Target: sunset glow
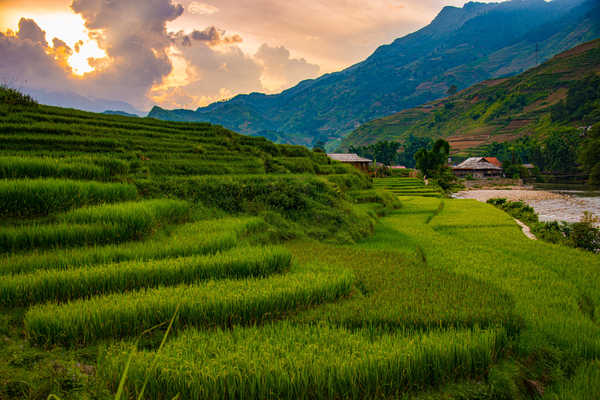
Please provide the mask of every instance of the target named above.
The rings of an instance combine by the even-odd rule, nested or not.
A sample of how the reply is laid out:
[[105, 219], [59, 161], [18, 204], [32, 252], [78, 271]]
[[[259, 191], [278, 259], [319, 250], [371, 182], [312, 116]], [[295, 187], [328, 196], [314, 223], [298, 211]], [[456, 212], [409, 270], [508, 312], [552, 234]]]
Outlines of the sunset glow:
[[80, 76], [95, 69], [89, 64], [88, 59], [93, 58], [101, 59], [107, 56], [105, 51], [100, 49], [96, 41], [89, 38], [89, 32], [82, 17], [70, 11], [61, 12], [39, 13], [40, 14], [30, 12], [23, 14], [19, 14], [13, 11], [3, 16], [1, 20], [0, 30], [5, 31], [10, 30], [14, 32], [18, 31], [18, 25], [20, 18], [29, 18], [35, 20], [42, 30], [46, 31], [46, 40], [51, 44], [53, 38], [57, 38], [65, 42], [73, 51], [72, 55], [68, 59], [68, 64], [72, 70], [73, 74]]
[[[153, 105], [193, 108], [242, 93], [258, 92], [276, 93], [289, 88], [303, 80], [317, 77], [321, 74], [340, 70], [364, 59], [378, 47], [429, 22], [439, 8], [438, 0], [374, 0], [366, 3], [358, 0], [309, 1], [302, 4], [269, 0], [254, 3], [235, 0], [158, 0], [139, 2], [131, 0], [105, 1], [71, 0], [1, 0], [0, 5], [0, 31], [13, 38], [15, 49], [18, 45], [19, 21], [23, 18], [33, 21], [25, 34], [45, 35], [44, 51], [62, 71], [62, 79], [45, 80], [39, 75], [27, 77], [27, 70], [10, 72], [9, 77], [24, 82], [35, 80], [48, 89], [67, 90], [65, 83], [75, 92], [107, 96], [130, 102], [140, 109], [147, 109]], [[95, 38], [100, 31], [108, 39], [98, 43]], [[449, 4], [462, 5], [463, 0], [448, 0]], [[132, 87], [126, 91], [123, 83]]]

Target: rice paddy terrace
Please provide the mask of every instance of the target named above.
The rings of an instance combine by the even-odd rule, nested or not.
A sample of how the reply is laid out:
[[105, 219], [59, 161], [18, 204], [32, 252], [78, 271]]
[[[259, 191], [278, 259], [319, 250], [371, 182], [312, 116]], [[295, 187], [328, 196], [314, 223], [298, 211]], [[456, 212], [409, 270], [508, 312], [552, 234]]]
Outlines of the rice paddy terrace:
[[440, 197], [441, 193], [438, 189], [428, 186], [426, 186], [423, 180], [418, 178], [404, 177], [393, 177], [389, 178], [376, 178], [373, 183], [375, 188], [388, 191], [398, 196], [412, 196], [435, 197]]
[[[85, 113], [55, 108], [2, 106], [0, 116], [0, 399], [46, 399], [51, 393], [61, 399], [191, 399], [236, 398], [339, 399], [343, 398], [474, 399], [580, 398], [596, 399], [600, 394], [600, 328], [598, 318], [600, 263], [597, 255], [526, 239], [512, 219], [500, 210], [473, 201], [404, 195], [400, 203], [387, 191], [375, 190], [365, 176], [301, 147], [275, 145], [263, 139], [245, 137], [208, 124], [181, 124]], [[428, 195], [427, 189], [409, 180], [404, 192]]]

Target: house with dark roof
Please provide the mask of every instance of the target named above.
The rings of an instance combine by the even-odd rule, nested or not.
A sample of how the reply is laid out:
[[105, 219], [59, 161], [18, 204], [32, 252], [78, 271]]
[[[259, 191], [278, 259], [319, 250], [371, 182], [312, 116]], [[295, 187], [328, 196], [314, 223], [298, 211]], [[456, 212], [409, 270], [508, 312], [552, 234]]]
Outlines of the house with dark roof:
[[364, 172], [368, 172], [369, 166], [372, 162], [372, 160], [365, 158], [361, 157], [354, 153], [331, 153], [326, 155], [332, 159], [340, 162], [352, 165], [358, 169]]
[[503, 176], [503, 171], [501, 167], [501, 162], [494, 157], [471, 157], [458, 165], [451, 168], [457, 177], [465, 177], [470, 176], [477, 179], [499, 178]]

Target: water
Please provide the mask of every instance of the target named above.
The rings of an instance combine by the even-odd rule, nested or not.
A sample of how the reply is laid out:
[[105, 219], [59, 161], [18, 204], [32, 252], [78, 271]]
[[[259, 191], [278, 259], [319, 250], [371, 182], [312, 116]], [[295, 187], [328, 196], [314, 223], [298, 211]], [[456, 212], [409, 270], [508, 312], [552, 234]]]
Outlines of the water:
[[[485, 202], [492, 198], [505, 198], [512, 201], [521, 200], [533, 207], [539, 216], [540, 221], [555, 221], [578, 222], [583, 218], [585, 212], [589, 212], [600, 219], [600, 188], [590, 188], [584, 185], [554, 185], [545, 184], [536, 185], [532, 188], [520, 188], [516, 187], [510, 188], [470, 190], [456, 193], [453, 197], [458, 198], [470, 198]], [[596, 225], [600, 227], [600, 220]]]
[[569, 186], [563, 185], [559, 186], [555, 185], [535, 185], [534, 189], [542, 189], [565, 196], [561, 199], [535, 200], [527, 200], [526, 202], [533, 207], [538, 214], [540, 221], [556, 221], [577, 222], [582, 219], [586, 211], [600, 218], [600, 190], [595, 189], [582, 186], [578, 187], [574, 185]]

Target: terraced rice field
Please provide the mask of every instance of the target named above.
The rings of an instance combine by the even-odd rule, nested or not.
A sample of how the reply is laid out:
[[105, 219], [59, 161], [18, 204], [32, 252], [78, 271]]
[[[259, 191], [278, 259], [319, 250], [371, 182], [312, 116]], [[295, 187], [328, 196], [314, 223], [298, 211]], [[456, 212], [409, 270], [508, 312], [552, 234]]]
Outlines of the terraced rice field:
[[0, 165], [0, 339], [0, 399], [46, 399], [52, 394], [61, 399], [161, 399], [347, 399], [378, 398], [423, 399], [531, 399], [542, 394], [549, 399], [600, 398], [600, 288], [600, 263], [597, 255], [526, 239], [509, 215], [489, 205], [467, 200], [447, 200], [415, 178], [376, 179], [374, 191], [366, 177], [306, 149], [240, 136], [207, 124], [170, 124], [152, 120], [99, 116], [50, 108], [16, 111], [0, 108]]
[[406, 177], [392, 177], [390, 178], [375, 178], [373, 184], [375, 188], [391, 192], [398, 196], [412, 196], [435, 197], [440, 197], [441, 193], [437, 189], [425, 185], [424, 181], [422, 179]]

